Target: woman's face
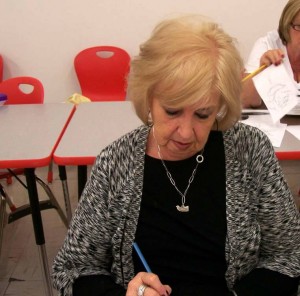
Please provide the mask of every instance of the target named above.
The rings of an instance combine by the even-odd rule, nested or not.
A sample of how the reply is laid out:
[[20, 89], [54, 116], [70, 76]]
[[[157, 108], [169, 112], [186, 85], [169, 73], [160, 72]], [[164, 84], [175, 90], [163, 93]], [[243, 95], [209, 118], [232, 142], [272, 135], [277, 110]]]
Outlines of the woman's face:
[[[289, 42], [291, 46], [295, 47], [300, 48], [300, 31], [298, 31], [292, 28], [292, 26], [291, 25], [289, 32], [290, 38], [290, 42]], [[300, 11], [299, 11], [294, 18], [292, 23], [295, 25], [300, 25]]]
[[158, 143], [160, 145], [162, 157], [166, 160], [181, 160], [192, 156], [202, 149], [203, 149], [208, 138], [209, 134], [216, 119], [216, 116], [219, 110], [220, 98], [220, 94], [215, 92], [208, 101], [204, 103], [200, 99], [199, 102], [187, 107], [177, 109], [172, 107], [167, 106], [156, 98], [153, 99], [150, 109], [154, 126], [151, 135], [153, 138], [153, 132], [155, 137], [151, 141], [156, 150]]

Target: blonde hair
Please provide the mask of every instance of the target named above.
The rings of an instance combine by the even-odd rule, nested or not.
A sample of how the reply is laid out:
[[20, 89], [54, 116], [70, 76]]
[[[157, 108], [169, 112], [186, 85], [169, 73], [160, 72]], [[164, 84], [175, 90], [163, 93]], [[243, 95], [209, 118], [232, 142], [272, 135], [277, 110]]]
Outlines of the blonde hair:
[[128, 78], [128, 88], [127, 93], [128, 97], [133, 103], [137, 114], [143, 122], [147, 123], [150, 103], [153, 96], [171, 106], [182, 107], [193, 104], [201, 100], [209, 100], [212, 93], [219, 92], [221, 96], [221, 104], [218, 116], [218, 126], [221, 131], [230, 127], [240, 118], [241, 106], [240, 98], [241, 84], [241, 76], [243, 65], [240, 55], [234, 44], [234, 40], [215, 23], [210, 21], [199, 15], [189, 15], [172, 19], [165, 20], [156, 26], [150, 38], [140, 46], [140, 54], [131, 61], [131, 68]]
[[293, 20], [300, 9], [300, 0], [290, 0], [286, 5], [283, 10], [279, 21], [278, 32], [280, 37], [282, 41], [285, 45], [290, 42], [290, 35], [289, 33], [291, 26]]

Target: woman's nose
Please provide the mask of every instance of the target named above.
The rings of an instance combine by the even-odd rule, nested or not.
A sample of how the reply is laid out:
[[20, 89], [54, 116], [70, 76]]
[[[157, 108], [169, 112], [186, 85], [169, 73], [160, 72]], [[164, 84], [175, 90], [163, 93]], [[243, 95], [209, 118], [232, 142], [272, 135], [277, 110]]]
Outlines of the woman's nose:
[[191, 121], [187, 120], [182, 120], [179, 125], [177, 130], [182, 139], [191, 139], [193, 137], [194, 133], [193, 123]]

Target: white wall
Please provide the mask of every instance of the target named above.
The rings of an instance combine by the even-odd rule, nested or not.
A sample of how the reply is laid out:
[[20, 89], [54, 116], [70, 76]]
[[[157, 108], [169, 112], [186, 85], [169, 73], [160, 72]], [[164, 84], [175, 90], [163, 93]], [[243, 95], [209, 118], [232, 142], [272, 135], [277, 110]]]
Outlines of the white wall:
[[80, 92], [73, 66], [73, 59], [78, 52], [87, 47], [99, 45], [113, 45], [122, 47], [128, 51], [131, 56], [138, 53], [139, 44], [146, 40], [154, 26], [158, 22], [164, 17], [180, 13], [199, 13], [210, 17], [221, 24], [226, 31], [238, 39], [242, 56], [246, 59], [256, 38], [263, 35], [269, 30], [277, 28], [279, 16], [287, 0], [255, 0], [249, 1], [235, 0], [97, 0], [0, 0], [0, 51], [4, 59], [4, 79], [15, 76], [33, 76], [39, 78], [45, 86], [45, 102], [56, 102], [63, 101], [75, 92]]

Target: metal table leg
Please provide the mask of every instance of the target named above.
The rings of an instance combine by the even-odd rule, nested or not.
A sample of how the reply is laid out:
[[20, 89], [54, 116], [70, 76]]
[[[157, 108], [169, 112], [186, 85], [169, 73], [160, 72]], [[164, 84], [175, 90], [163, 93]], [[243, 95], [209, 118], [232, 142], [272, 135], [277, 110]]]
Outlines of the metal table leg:
[[70, 201], [70, 197], [68, 187], [66, 170], [65, 166], [58, 166], [59, 170], [59, 176], [62, 183], [63, 192], [65, 205], [67, 218], [69, 225], [72, 217], [72, 213]]
[[52, 288], [50, 275], [47, 256], [45, 248], [45, 241], [42, 221], [40, 209], [37, 189], [35, 177], [34, 168], [25, 169], [26, 180], [31, 210], [33, 225], [35, 236], [36, 243], [38, 246], [40, 255], [40, 259], [42, 267], [42, 272], [44, 283], [45, 292], [47, 296], [53, 296], [53, 292]]
[[82, 193], [86, 183], [87, 179], [87, 166], [83, 165], [79, 165], [81, 166], [78, 166], [78, 198], [79, 200]]
[[5, 193], [3, 189], [1, 183], [0, 185], [0, 256], [1, 258], [1, 253], [3, 238], [3, 233], [5, 222], [6, 208], [6, 204]]

